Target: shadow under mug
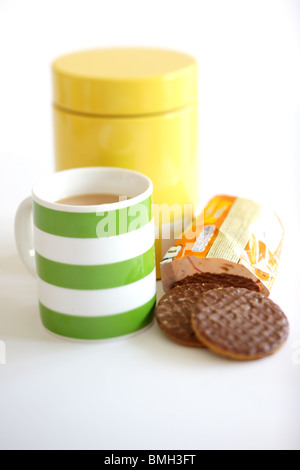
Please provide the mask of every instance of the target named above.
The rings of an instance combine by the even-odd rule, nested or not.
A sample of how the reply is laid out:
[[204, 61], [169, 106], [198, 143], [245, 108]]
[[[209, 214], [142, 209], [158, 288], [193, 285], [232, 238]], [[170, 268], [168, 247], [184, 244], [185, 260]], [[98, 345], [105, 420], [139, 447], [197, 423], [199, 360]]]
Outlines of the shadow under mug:
[[[63, 171], [52, 174], [40, 180], [33, 188], [31, 197], [22, 202], [18, 210], [15, 221], [15, 234], [18, 251], [24, 263], [30, 272], [37, 277], [41, 320], [44, 326], [53, 333], [75, 339], [93, 340], [117, 337], [131, 334], [146, 327], [152, 322], [156, 296], [155, 250], [155, 235], [152, 208], [152, 183], [146, 176], [133, 171], [115, 168], [90, 167]], [[114, 194], [123, 194], [131, 198], [119, 202], [94, 206], [79, 206], [59, 204], [57, 201], [71, 196], [91, 193]]]

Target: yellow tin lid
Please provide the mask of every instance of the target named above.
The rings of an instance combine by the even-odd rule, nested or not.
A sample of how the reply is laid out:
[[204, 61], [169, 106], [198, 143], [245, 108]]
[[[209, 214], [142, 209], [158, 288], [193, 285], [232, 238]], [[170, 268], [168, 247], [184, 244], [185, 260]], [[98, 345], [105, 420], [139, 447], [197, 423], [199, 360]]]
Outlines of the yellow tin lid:
[[97, 115], [137, 115], [167, 112], [186, 106], [195, 102], [197, 98], [197, 69], [195, 59], [185, 54], [173, 51], [142, 48], [111, 48], [78, 52], [57, 59], [53, 65], [54, 104], [69, 111]]

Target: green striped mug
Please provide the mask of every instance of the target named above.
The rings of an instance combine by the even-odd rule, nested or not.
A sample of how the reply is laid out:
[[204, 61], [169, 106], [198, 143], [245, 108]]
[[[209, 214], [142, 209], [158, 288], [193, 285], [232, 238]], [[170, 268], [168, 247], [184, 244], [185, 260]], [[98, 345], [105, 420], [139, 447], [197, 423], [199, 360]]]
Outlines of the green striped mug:
[[[15, 233], [18, 250], [24, 263], [31, 273], [37, 276], [40, 313], [43, 325], [52, 332], [65, 337], [87, 340], [107, 339], [131, 334], [148, 326], [152, 322], [156, 295], [155, 253], [154, 249], [155, 235], [152, 208], [152, 183], [147, 177], [139, 173], [123, 169], [98, 167], [73, 169], [52, 174], [42, 179], [33, 187], [32, 196], [24, 201], [19, 207], [15, 222]], [[105, 204], [98, 206], [78, 206], [62, 204], [55, 202], [75, 195], [92, 193], [115, 194], [124, 194], [131, 198], [115, 203]]]

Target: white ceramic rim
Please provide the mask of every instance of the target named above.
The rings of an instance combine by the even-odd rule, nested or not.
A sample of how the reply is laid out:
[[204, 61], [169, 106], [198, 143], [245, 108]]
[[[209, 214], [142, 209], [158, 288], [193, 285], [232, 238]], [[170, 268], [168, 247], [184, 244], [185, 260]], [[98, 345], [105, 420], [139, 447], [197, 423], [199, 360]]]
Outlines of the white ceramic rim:
[[[152, 195], [153, 189], [152, 181], [144, 174], [131, 170], [113, 167], [84, 167], [60, 171], [48, 175], [42, 178], [35, 183], [32, 190], [32, 197], [34, 201], [40, 205], [53, 210], [65, 212], [88, 213], [100, 211], [112, 211], [133, 206], [142, 202]], [[58, 200], [80, 194], [85, 194], [98, 192], [115, 194], [121, 192], [116, 189], [113, 191], [108, 179], [104, 180], [105, 177], [113, 181], [118, 181], [126, 186], [126, 191], [120, 191], [132, 198], [120, 202], [98, 205], [86, 205], [82, 206], [76, 205], [67, 205], [55, 202]], [[93, 189], [91, 182], [92, 178], [94, 182], [97, 177], [102, 178], [102, 183], [107, 185], [105, 189]], [[74, 178], [79, 184], [74, 183]], [[138, 186], [136, 190], [134, 183]]]

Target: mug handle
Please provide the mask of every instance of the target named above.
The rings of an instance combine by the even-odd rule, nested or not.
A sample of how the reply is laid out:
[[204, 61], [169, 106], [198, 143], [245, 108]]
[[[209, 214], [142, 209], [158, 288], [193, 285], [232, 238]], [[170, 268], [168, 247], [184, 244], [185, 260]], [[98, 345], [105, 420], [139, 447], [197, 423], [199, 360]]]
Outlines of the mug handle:
[[33, 236], [32, 217], [32, 199], [33, 198], [29, 197], [22, 202], [19, 207], [16, 214], [15, 221], [15, 238], [18, 252], [25, 266], [32, 275], [36, 278], [35, 259], [34, 240]]

